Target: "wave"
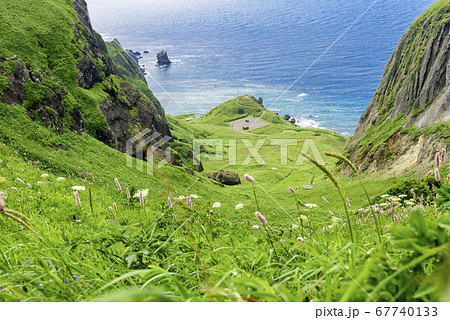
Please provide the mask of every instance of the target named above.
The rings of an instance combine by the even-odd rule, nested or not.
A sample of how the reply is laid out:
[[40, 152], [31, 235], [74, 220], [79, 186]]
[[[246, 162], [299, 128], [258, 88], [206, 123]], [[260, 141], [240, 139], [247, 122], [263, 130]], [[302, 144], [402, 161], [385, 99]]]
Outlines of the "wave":
[[323, 128], [320, 122], [316, 121], [312, 119], [304, 118], [300, 118], [302, 119], [296, 119], [295, 124], [297, 127], [308, 128]]

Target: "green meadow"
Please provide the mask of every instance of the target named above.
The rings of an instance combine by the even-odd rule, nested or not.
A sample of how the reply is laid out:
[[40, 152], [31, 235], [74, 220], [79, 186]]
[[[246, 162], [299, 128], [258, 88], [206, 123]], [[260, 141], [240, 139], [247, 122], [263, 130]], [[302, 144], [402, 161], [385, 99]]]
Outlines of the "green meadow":
[[[205, 168], [204, 172], [188, 172], [192, 165], [185, 159], [185, 167], [154, 164], [153, 175], [146, 173], [147, 164], [135, 159], [128, 167], [126, 155], [115, 151], [87, 135], [60, 134], [33, 123], [21, 107], [0, 104], [0, 117], [3, 124], [0, 128], [0, 191], [5, 202], [0, 212], [1, 246], [0, 275], [0, 300], [5, 301], [449, 301], [448, 260], [450, 195], [447, 178], [448, 166], [441, 164], [439, 182], [433, 173], [428, 179], [411, 173], [406, 177], [389, 178], [381, 173], [374, 175], [362, 174], [362, 184], [356, 174], [341, 176], [342, 160], [325, 155], [325, 151], [343, 154], [347, 138], [326, 130], [297, 128], [269, 111], [255, 107], [254, 101], [239, 97], [223, 104], [200, 118], [186, 122], [187, 115], [167, 118], [176, 141], [171, 146], [176, 152], [192, 147], [195, 141], [202, 144], [199, 156]], [[244, 133], [227, 128], [229, 122], [245, 116], [261, 117], [270, 125]], [[222, 169], [239, 174], [241, 185], [226, 186], [207, 178], [206, 174]], [[303, 189], [314, 178], [312, 190]], [[317, 161], [317, 165], [303, 157], [302, 153]], [[243, 177], [250, 174], [252, 182]]]

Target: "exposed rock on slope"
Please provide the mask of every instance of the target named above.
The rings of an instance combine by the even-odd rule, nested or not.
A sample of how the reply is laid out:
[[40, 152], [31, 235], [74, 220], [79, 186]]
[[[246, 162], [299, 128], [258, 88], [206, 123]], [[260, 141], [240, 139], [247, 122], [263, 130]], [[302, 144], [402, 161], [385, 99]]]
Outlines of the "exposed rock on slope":
[[221, 171], [217, 172], [208, 173], [207, 176], [209, 178], [219, 182], [220, 183], [226, 185], [237, 185], [241, 184], [241, 182], [238, 174], [236, 173], [232, 173], [225, 170], [219, 170]]
[[402, 38], [386, 65], [382, 79], [372, 101], [363, 114], [354, 135], [347, 145], [347, 151], [350, 158], [361, 170], [371, 172], [390, 168], [396, 174], [415, 168], [424, 170], [427, 165], [431, 163], [435, 152], [448, 145], [450, 140], [450, 0], [441, 0], [436, 3], [414, 22]]
[[[4, 0], [5, 4], [0, 9], [0, 29], [9, 31], [0, 33], [0, 102], [7, 105], [16, 104], [25, 108], [32, 119], [62, 134], [68, 130], [80, 134], [86, 132], [108, 145], [125, 153], [126, 141], [138, 132], [146, 128], [153, 132], [158, 132], [165, 136], [171, 135], [162, 107], [148, 88], [149, 94], [142, 94], [126, 81], [124, 75], [117, 70], [109, 56], [106, 46], [101, 37], [92, 29], [85, 0], [77, 0], [72, 2], [49, 0], [38, 1], [24, 0], [18, 3], [11, 0]], [[36, 18], [36, 8], [38, 4], [40, 9]], [[9, 27], [5, 29], [3, 23], [7, 23]]]

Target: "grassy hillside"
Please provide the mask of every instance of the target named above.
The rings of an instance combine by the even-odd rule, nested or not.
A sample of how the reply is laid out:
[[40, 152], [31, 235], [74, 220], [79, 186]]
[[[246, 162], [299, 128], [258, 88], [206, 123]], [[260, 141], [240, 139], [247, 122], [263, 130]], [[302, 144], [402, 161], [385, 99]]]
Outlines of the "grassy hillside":
[[[158, 101], [149, 87], [142, 72], [138, 66], [131, 60], [126, 51], [125, 52], [116, 38], [113, 41], [105, 43], [108, 51], [108, 53], [116, 67], [126, 80], [136, 89], [142, 94], [154, 101]], [[164, 111], [161, 105], [157, 102], [156, 106], [159, 112], [163, 114]]]
[[199, 120], [196, 122], [211, 124], [227, 126], [229, 122], [250, 116], [258, 118], [263, 115], [261, 119], [270, 123], [279, 124], [289, 124], [281, 117], [277, 116], [277, 115], [261, 106], [253, 96], [245, 95], [225, 102], [207, 113]]
[[[427, 178], [387, 179], [374, 174], [364, 177], [362, 186], [356, 173], [342, 178], [333, 176], [338, 159], [324, 152], [342, 153], [346, 138], [327, 130], [298, 128], [259, 105], [253, 97], [243, 96], [224, 103], [195, 121], [184, 121], [188, 116], [166, 117], [175, 141], [167, 144], [185, 156], [197, 139], [206, 142], [198, 156], [206, 170], [196, 173], [192, 164], [185, 163], [183, 167], [153, 164], [153, 176], [146, 171], [147, 163], [135, 160], [128, 167], [126, 156], [93, 138], [95, 132], [106, 125], [98, 103], [111, 100], [111, 108], [131, 98], [122, 91], [127, 82], [116, 74], [105, 75], [88, 90], [77, 85], [77, 54], [85, 52], [84, 43], [71, 32], [77, 19], [70, 1], [56, 0], [15, 2], [6, 0], [0, 8], [0, 28], [12, 32], [0, 34], [0, 75], [0, 94], [9, 89], [11, 76], [19, 63], [14, 54], [36, 71], [35, 79], [25, 86], [25, 99], [22, 104], [0, 103], [0, 233], [0, 301], [450, 301], [450, 280], [448, 276], [450, 189], [448, 179], [449, 169], [442, 153], [438, 173]], [[79, 107], [85, 118], [87, 133], [76, 134], [69, 130], [57, 130], [54, 123], [33, 119], [33, 106], [50, 92], [60, 92], [66, 109]], [[228, 122], [248, 116], [260, 117], [270, 125], [244, 132], [230, 130]], [[207, 178], [205, 174], [223, 169], [240, 175], [241, 185], [225, 186]], [[152, 94], [131, 74], [123, 76], [151, 100]], [[110, 55], [121, 58], [123, 51], [109, 44]], [[316, 165], [302, 157], [301, 152], [317, 160]], [[94, 59], [101, 70], [104, 56]], [[207, 144], [206, 140], [219, 142], [222, 148]], [[115, 59], [119, 70], [126, 60]], [[65, 129], [73, 119], [64, 117]], [[28, 20], [34, 10], [38, 19]], [[49, 104], [41, 106], [51, 114]], [[313, 189], [305, 189], [312, 181]]]
[[[424, 199], [425, 211], [409, 208], [420, 202], [420, 194], [414, 200], [379, 198], [379, 206], [370, 209], [358, 181], [351, 177], [338, 179], [349, 200], [353, 242], [342, 201], [331, 180], [308, 161], [299, 166], [294, 165], [306, 139], [311, 139], [332, 171], [337, 159], [324, 156], [323, 151], [342, 151], [346, 139], [326, 130], [285, 129], [283, 124], [274, 124], [277, 133], [261, 133], [243, 134], [219, 125], [196, 123], [169, 117], [170, 126], [180, 143], [187, 145], [197, 138], [224, 139], [224, 159], [217, 161], [212, 159], [216, 148], [205, 146], [202, 152], [205, 173], [190, 175], [182, 168], [166, 165], [151, 176], [125, 165], [125, 156], [90, 137], [71, 134], [57, 135], [54, 131], [32, 123], [26, 113], [17, 106], [2, 114], [1, 136], [4, 143], [0, 147], [0, 191], [5, 203], [0, 219], [2, 261], [0, 265], [0, 301], [237, 301], [373, 301], [430, 301], [447, 299], [445, 282], [433, 282], [448, 244], [448, 216], [433, 208], [433, 204]], [[205, 172], [227, 169], [240, 175], [243, 184], [236, 186], [221, 186], [206, 178]], [[396, 180], [382, 181], [373, 176], [364, 180], [370, 196], [382, 195]], [[280, 139], [297, 140], [297, 146], [289, 146], [287, 164], [280, 164], [280, 150], [270, 142]], [[266, 164], [253, 159], [247, 165], [248, 145], [256, 145], [261, 139], [265, 140], [259, 152]], [[236, 164], [230, 164], [228, 145], [236, 143]], [[34, 128], [29, 135], [16, 135], [19, 125]], [[267, 227], [256, 218], [255, 211], [260, 211], [268, 221]], [[142, 206], [133, 195], [145, 189]], [[398, 196], [405, 191], [393, 186], [391, 197]], [[303, 186], [309, 183], [315, 175], [313, 190], [304, 190]], [[252, 183], [242, 177], [249, 173], [256, 181]], [[24, 220], [15, 211], [24, 214], [31, 222]], [[373, 219], [377, 219], [381, 229], [377, 229]], [[357, 278], [363, 289], [353, 284]], [[56, 146], [68, 146], [67, 152]], [[77, 206], [76, 190], [81, 201]], [[132, 197], [127, 199], [126, 186]], [[122, 188], [119, 192], [115, 177]], [[295, 188], [294, 195], [287, 187]], [[186, 199], [189, 195], [192, 206]]]

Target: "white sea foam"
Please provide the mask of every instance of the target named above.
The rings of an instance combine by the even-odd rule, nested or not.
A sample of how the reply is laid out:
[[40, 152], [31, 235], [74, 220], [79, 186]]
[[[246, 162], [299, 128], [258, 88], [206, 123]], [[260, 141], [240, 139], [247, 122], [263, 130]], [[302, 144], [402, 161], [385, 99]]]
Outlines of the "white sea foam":
[[302, 118], [300, 119], [296, 119], [295, 125], [299, 127], [306, 128], [323, 128], [320, 122], [310, 119], [306, 118]]

